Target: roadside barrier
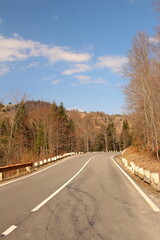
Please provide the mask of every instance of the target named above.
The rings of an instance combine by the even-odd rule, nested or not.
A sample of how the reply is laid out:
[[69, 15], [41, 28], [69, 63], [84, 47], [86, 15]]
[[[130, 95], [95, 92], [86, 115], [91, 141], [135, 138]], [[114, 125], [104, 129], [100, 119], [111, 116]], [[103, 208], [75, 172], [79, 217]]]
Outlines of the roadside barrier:
[[15, 175], [13, 176], [18, 176], [23, 172], [30, 172], [31, 170], [31, 168], [33, 164], [34, 163], [30, 162], [28, 163], [24, 163], [12, 165], [1, 167], [0, 168], [0, 181], [2, 181], [4, 179], [9, 177], [10, 176]]
[[160, 174], [155, 172], [155, 173], [150, 172], [150, 170], [146, 169], [141, 168], [143, 167], [136, 166], [134, 162], [130, 162], [124, 158], [121, 158], [122, 163], [124, 166], [126, 168], [132, 173], [136, 176], [140, 178], [145, 182], [149, 184], [156, 190], [160, 192]]
[[40, 167], [44, 166], [44, 165], [61, 159], [66, 157], [78, 154], [81, 154], [82, 152], [77, 153], [73, 152], [69, 153], [66, 153], [62, 155], [55, 156], [51, 158], [46, 159], [35, 162], [23, 163], [11, 165], [5, 166], [4, 167], [0, 167], [0, 181], [2, 181], [9, 178], [13, 177], [17, 177], [23, 174], [29, 173], [30, 171], [38, 169]]

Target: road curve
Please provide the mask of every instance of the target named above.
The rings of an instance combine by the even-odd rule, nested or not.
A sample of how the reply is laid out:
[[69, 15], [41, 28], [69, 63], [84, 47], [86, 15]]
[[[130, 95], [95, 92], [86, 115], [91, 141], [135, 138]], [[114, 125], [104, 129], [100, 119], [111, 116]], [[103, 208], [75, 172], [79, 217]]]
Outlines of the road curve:
[[[49, 168], [42, 172], [24, 179], [0, 187], [0, 228], [1, 238], [13, 240], [49, 240], [53, 239], [58, 240], [138, 240], [160, 240], [160, 230], [159, 226], [160, 218], [160, 213], [154, 211], [146, 202], [111, 159], [112, 153], [104, 153], [96, 154], [86, 154], [70, 158], [68, 160]], [[37, 211], [31, 211], [49, 197], [52, 196]], [[54, 195], [58, 188], [60, 190]]]

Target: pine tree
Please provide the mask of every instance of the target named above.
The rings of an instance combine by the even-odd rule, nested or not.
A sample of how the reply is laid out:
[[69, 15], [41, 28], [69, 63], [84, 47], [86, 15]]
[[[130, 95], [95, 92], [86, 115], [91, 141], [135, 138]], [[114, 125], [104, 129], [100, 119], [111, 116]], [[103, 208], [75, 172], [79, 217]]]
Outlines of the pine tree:
[[120, 146], [122, 150], [130, 146], [132, 142], [132, 139], [130, 131], [129, 125], [127, 120], [123, 121], [123, 124], [120, 137]]
[[2, 120], [1, 118], [0, 125], [0, 166], [2, 166], [6, 164], [6, 150], [8, 143], [8, 141], [10, 133], [10, 127], [11, 129], [10, 123], [8, 118], [3, 118]]
[[103, 133], [99, 133], [96, 137], [93, 145], [93, 151], [105, 151], [105, 138]]
[[108, 124], [107, 129], [107, 135], [108, 151], [113, 151], [118, 150], [118, 143], [116, 137], [116, 130], [113, 122], [111, 120]]
[[70, 119], [68, 120], [68, 124], [67, 129], [68, 127], [67, 134], [67, 152], [71, 152], [75, 151], [76, 147], [76, 135], [74, 123], [72, 119]]
[[11, 154], [13, 154], [16, 159], [16, 162], [19, 162], [21, 159], [24, 153], [28, 151], [28, 149], [27, 149], [30, 145], [31, 136], [30, 134], [30, 130], [28, 122], [28, 115], [25, 104], [23, 101], [17, 106], [17, 110], [14, 118], [14, 122], [11, 137], [11, 146], [9, 154], [8, 158], [10, 155]]
[[57, 148], [58, 134], [59, 136], [58, 131], [58, 122], [59, 122], [58, 118], [59, 114], [58, 111], [58, 107], [56, 103], [54, 102], [53, 102], [50, 107], [49, 113], [48, 116], [48, 124], [47, 128], [48, 134], [49, 153], [53, 155], [57, 154]]
[[44, 130], [43, 125], [41, 122], [36, 128], [37, 128], [36, 131], [36, 136], [34, 144], [35, 148], [35, 150], [38, 155], [39, 156], [44, 153], [46, 148], [47, 148], [47, 139], [46, 139]]
[[57, 123], [58, 129], [58, 133], [57, 150], [57, 154], [63, 152], [65, 152], [67, 149], [67, 139], [68, 135], [67, 137], [68, 131], [68, 121], [65, 108], [64, 109], [63, 103], [60, 103], [59, 107], [58, 108], [58, 125]]

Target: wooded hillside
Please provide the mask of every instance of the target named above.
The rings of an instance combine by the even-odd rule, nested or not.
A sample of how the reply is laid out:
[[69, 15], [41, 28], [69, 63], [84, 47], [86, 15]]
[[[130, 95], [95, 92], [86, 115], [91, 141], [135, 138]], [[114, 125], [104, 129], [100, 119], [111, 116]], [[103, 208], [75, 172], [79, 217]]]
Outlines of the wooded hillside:
[[126, 116], [118, 115], [113, 115], [109, 116], [102, 112], [94, 112], [88, 113], [84, 112], [80, 112], [76, 110], [68, 111], [64, 108], [63, 104], [57, 105], [54, 101], [52, 104], [44, 101], [22, 101], [18, 104], [9, 106], [3, 106], [1, 103], [0, 118], [0, 166], [22, 162], [35, 161], [40, 158], [45, 157], [53, 156], [64, 153], [71, 152], [105, 151], [109, 151], [122, 150], [131, 144], [131, 135], [129, 125]]

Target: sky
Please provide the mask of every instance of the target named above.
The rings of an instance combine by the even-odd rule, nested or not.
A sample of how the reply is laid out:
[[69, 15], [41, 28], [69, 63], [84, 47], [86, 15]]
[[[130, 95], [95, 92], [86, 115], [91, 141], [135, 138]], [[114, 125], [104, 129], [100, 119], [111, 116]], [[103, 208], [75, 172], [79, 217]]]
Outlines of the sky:
[[66, 109], [76, 109], [87, 112], [96, 111], [100, 111], [110, 114], [124, 114], [125, 101], [122, 88], [129, 82], [121, 76], [122, 67], [127, 63], [127, 54], [132, 45], [132, 40], [138, 31], [146, 31], [150, 36], [154, 36], [155, 32], [155, 28], [158, 24], [156, 14], [153, 8], [153, 2], [150, 0], [13, 0], [0, 0], [0, 100], [5, 104], [15, 101], [15, 95], [20, 96], [27, 95], [29, 100], [40, 100], [52, 102], [54, 101], [58, 104], [63, 103]]

